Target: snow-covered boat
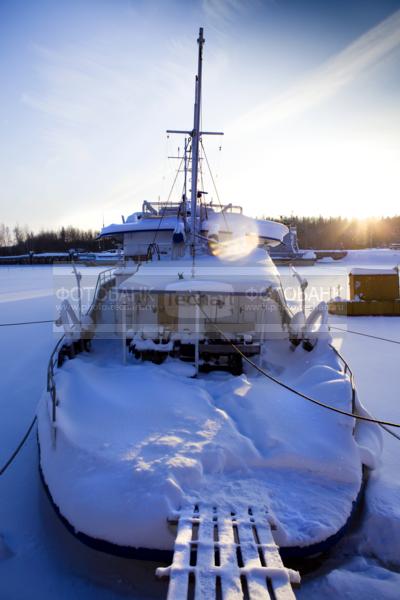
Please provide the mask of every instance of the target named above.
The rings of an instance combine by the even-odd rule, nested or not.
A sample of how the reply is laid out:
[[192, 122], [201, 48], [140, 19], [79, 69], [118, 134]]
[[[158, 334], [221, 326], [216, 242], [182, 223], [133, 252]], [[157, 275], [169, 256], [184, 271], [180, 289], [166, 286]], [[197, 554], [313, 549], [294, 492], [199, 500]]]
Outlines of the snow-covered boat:
[[[125, 264], [102, 275], [93, 305], [86, 319], [67, 319], [74, 311], [63, 304], [64, 339], [59, 342], [50, 360], [47, 392], [43, 395], [38, 414], [41, 474], [51, 498], [63, 519], [82, 540], [104, 550], [140, 557], [164, 558], [172, 553], [174, 538], [166, 518], [188, 505], [222, 505], [246, 511], [251, 505], [267, 509], [283, 556], [303, 556], [321, 551], [343, 533], [359, 500], [367, 467], [374, 467], [381, 437], [375, 426], [311, 403], [310, 398], [350, 414], [365, 414], [356, 394], [351, 373], [331, 343], [326, 323], [326, 306], [321, 304], [307, 317], [301, 310], [293, 315], [287, 306], [278, 273], [264, 246], [280, 243], [288, 230], [283, 224], [252, 219], [233, 206], [211, 206], [198, 188], [200, 140], [206, 133], [199, 131], [203, 37], [200, 33], [194, 124], [185, 153], [185, 167], [190, 161], [192, 174], [190, 205], [185, 192], [179, 203], [145, 203], [142, 210], [120, 224], [104, 228], [102, 234], [122, 239]], [[91, 338], [91, 352], [80, 352], [82, 339]]]
[[288, 264], [297, 266], [301, 265], [306, 266], [311, 266], [316, 262], [317, 256], [315, 252], [311, 250], [300, 250], [299, 247], [297, 235], [297, 228], [294, 226], [290, 226], [288, 231], [280, 244], [274, 247], [270, 248], [269, 252], [273, 262], [277, 265], [286, 265]]
[[123, 258], [123, 252], [118, 249], [99, 252], [82, 252], [77, 254], [76, 258], [76, 262], [83, 263], [90, 266], [99, 265], [111, 265], [119, 263]]

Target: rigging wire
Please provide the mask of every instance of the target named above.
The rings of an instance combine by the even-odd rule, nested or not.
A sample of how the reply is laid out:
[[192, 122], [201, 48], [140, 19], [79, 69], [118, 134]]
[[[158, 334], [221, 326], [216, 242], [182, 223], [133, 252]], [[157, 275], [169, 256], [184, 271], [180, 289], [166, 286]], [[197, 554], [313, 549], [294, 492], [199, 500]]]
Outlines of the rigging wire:
[[[214, 179], [210, 166], [205, 150], [203, 143], [202, 137], [199, 139], [202, 152], [206, 161], [207, 166], [216, 194], [222, 213], [222, 205]], [[201, 103], [200, 110], [200, 131], [202, 131], [203, 123], [203, 107]], [[225, 223], [226, 228], [228, 232], [229, 231], [226, 220], [226, 216], [223, 212], [223, 216]], [[201, 176], [203, 176], [201, 163], [200, 161]], [[204, 185], [202, 182], [202, 188], [204, 191]]]
[[[167, 200], [166, 204], [168, 204], [170, 200], [173, 191], [179, 174], [184, 160], [184, 155], [181, 159], [177, 170], [170, 190]], [[165, 214], [165, 210], [163, 210], [159, 221], [158, 226], [155, 232], [152, 243], [149, 246], [149, 247], [155, 244], [158, 236], [163, 219]]]
[[203, 174], [202, 161], [203, 157], [202, 154], [202, 150], [204, 155], [204, 149], [202, 143], [201, 145], [199, 155], [199, 173], [200, 175], [201, 189], [203, 193], [205, 189], [204, 182]]
[[181, 168], [184, 161], [184, 156], [182, 156], [181, 161], [180, 159], [179, 165], [174, 178], [171, 188], [168, 195], [167, 202], [168, 204], [169, 202], [173, 191], [178, 177], [180, 172], [181, 172]]
[[211, 180], [213, 184], [219, 205], [220, 206], [224, 221], [227, 232], [230, 232], [225, 212], [223, 211], [223, 207], [213, 175], [203, 143], [202, 139], [200, 139], [201, 148], [202, 148], [207, 167], [210, 175]]

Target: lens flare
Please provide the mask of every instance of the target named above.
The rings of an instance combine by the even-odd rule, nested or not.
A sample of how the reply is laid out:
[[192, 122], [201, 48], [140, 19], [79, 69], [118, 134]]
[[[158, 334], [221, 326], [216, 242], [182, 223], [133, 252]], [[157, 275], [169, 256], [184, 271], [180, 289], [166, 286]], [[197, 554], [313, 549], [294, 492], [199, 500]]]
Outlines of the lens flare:
[[234, 261], [249, 255], [259, 244], [259, 234], [254, 232], [248, 233], [241, 232], [237, 234], [234, 231], [228, 238], [221, 241], [211, 243], [210, 246], [212, 253], [223, 260]]

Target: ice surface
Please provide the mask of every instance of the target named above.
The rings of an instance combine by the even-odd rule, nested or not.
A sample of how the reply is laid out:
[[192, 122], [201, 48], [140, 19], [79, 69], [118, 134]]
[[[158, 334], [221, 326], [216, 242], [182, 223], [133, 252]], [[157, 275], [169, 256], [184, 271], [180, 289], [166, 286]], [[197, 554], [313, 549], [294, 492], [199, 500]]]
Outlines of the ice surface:
[[[13, 555], [0, 562], [0, 597], [9, 600], [25, 600], [33, 589], [39, 598], [112, 600], [127, 597], [139, 599], [166, 597], [166, 583], [154, 579], [155, 564], [119, 559], [90, 550], [71, 536], [55, 516], [44, 494], [38, 477], [36, 439], [32, 436], [11, 468], [0, 480], [0, 534]], [[334, 564], [325, 562], [323, 571], [303, 579], [302, 587], [295, 592], [298, 598], [335, 600], [339, 597], [389, 600], [399, 597], [399, 575], [381, 565], [399, 567], [400, 547], [400, 498], [399, 481], [400, 443], [384, 433], [384, 448], [379, 469], [373, 473], [367, 488], [365, 512], [362, 519], [350, 538], [346, 538], [335, 553], [338, 557]], [[0, 329], [0, 456], [3, 463], [16, 445], [31, 418], [44, 386], [47, 361], [55, 341], [51, 324]], [[399, 347], [359, 336], [335, 332], [335, 343], [345, 355], [355, 374], [360, 398], [370, 411], [385, 418], [400, 421], [398, 386]], [[53, 269], [48, 266], [0, 267], [0, 322], [35, 319], [53, 318]], [[334, 291], [341, 280], [341, 273], [353, 267], [392, 268], [399, 263], [399, 252], [387, 250], [351, 251], [343, 261], [298, 269], [312, 283], [319, 282], [323, 273], [328, 295], [330, 285]], [[376, 335], [400, 339], [400, 319], [382, 317], [349, 319], [344, 323], [336, 317], [330, 317], [331, 322]], [[348, 559], [361, 554], [369, 558]], [[284, 267], [279, 269], [284, 274], [288, 271]]]
[[319, 600], [323, 598], [327, 600], [336, 600], [340, 598], [371, 600], [399, 600], [400, 574], [389, 571], [373, 561], [358, 557], [335, 568], [324, 577], [309, 581], [303, 579], [302, 586], [296, 593], [297, 600]]

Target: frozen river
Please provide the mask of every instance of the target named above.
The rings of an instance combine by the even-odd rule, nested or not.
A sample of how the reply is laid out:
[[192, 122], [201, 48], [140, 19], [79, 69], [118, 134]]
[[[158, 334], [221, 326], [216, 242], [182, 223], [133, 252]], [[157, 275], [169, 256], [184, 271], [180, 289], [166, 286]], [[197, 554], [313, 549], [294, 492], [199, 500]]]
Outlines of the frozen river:
[[[0, 600], [23, 600], [31, 597], [66, 599], [164, 598], [168, 586], [154, 578], [155, 564], [116, 558], [90, 550], [71, 536], [57, 518], [44, 493], [39, 480], [36, 436], [32, 435], [14, 463], [0, 479]], [[381, 467], [371, 475], [362, 518], [349, 536], [338, 546], [320, 571], [305, 577], [301, 589], [296, 592], [298, 598], [374, 598], [393, 599], [399, 597], [400, 575], [400, 442], [384, 433], [384, 448]], [[0, 327], [0, 466], [4, 463], [19, 441], [32, 419], [46, 380], [47, 361], [58, 336], [51, 322], [38, 324]], [[384, 419], [400, 422], [398, 370], [400, 362], [400, 345], [393, 344], [348, 333], [336, 333], [335, 343], [349, 363], [355, 375], [359, 395], [362, 401], [373, 414]], [[65, 278], [64, 286], [73, 285], [70, 266], [60, 267], [54, 274], [52, 266], [0, 267], [0, 324], [54, 319], [55, 313], [54, 287], [59, 287], [60, 278]], [[309, 280], [307, 304], [313, 304], [332, 295], [345, 294], [348, 270], [351, 266], [376, 267], [394, 267], [400, 259], [400, 252], [380, 251], [355, 251], [338, 264], [329, 262], [298, 270]], [[331, 318], [332, 325], [384, 337], [400, 340], [400, 319], [376, 317], [347, 319]], [[296, 283], [285, 267], [281, 271], [289, 302], [300, 299]], [[83, 286], [93, 289], [99, 269], [81, 268]]]

